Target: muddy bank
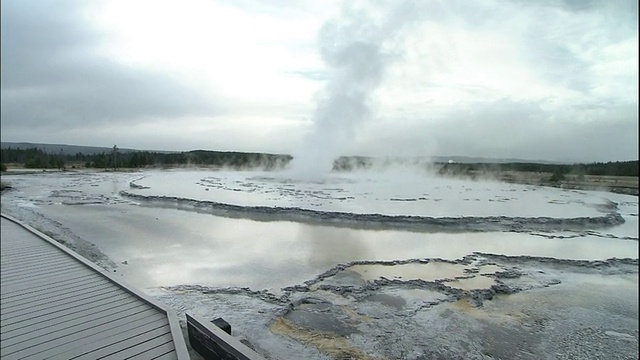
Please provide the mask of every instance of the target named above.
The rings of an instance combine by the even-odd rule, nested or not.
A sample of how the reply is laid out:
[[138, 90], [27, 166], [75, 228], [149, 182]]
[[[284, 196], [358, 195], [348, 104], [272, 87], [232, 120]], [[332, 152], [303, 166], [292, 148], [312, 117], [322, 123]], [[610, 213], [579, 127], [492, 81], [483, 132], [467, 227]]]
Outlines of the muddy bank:
[[606, 215], [593, 217], [560, 218], [544, 217], [509, 217], [505, 216], [475, 217], [436, 217], [405, 215], [368, 214], [313, 210], [293, 207], [243, 206], [223, 203], [166, 196], [151, 196], [136, 194], [122, 190], [119, 195], [144, 203], [149, 206], [165, 207], [210, 214], [218, 216], [237, 218], [246, 218], [258, 221], [291, 221], [366, 229], [405, 229], [417, 231], [434, 232], [512, 231], [521, 232], [544, 231], [578, 231], [587, 229], [611, 227], [625, 223], [624, 218], [612, 208]]

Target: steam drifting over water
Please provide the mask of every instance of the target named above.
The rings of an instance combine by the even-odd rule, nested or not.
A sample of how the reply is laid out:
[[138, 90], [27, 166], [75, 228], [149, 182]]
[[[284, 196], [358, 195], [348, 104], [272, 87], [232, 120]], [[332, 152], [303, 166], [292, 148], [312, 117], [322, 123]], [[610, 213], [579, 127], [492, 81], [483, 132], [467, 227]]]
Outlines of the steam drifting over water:
[[[132, 189], [120, 192], [126, 197], [147, 203], [224, 216], [239, 216], [262, 220], [280, 221], [284, 220], [317, 223], [329, 222], [335, 225], [363, 228], [411, 229], [417, 231], [516, 231], [581, 230], [619, 225], [625, 221], [617, 211], [617, 204], [600, 197], [577, 191], [569, 192], [556, 189], [540, 189], [530, 186], [446, 179], [403, 172], [401, 177], [383, 172], [374, 172], [329, 174], [312, 182], [288, 177], [288, 173], [219, 172], [208, 175], [199, 171], [187, 172], [157, 172], [147, 177], [131, 182]], [[177, 181], [181, 183], [181, 187], [167, 186]]]

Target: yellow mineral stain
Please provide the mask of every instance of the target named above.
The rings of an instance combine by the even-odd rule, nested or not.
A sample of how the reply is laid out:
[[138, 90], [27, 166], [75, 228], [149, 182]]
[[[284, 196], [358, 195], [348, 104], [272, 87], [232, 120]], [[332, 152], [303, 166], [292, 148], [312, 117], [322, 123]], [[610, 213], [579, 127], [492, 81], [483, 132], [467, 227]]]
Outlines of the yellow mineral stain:
[[469, 298], [464, 298], [452, 303], [443, 305], [443, 306], [453, 310], [475, 318], [480, 320], [484, 319], [494, 322], [523, 322], [528, 316], [521, 312], [512, 310], [508, 311], [489, 310], [484, 307], [478, 307], [469, 302]]
[[356, 348], [345, 338], [335, 334], [308, 329], [297, 326], [290, 321], [281, 317], [274, 320], [270, 327], [271, 331], [275, 333], [288, 336], [305, 344], [313, 346], [323, 353], [335, 359], [345, 360], [350, 359], [362, 360], [377, 359], [368, 355], [360, 349]]
[[463, 290], [486, 289], [490, 288], [493, 285], [495, 285], [495, 281], [494, 279], [482, 276], [477, 276], [470, 278], [458, 279], [454, 281], [445, 282], [446, 285], [454, 288], [458, 288]]
[[348, 315], [350, 320], [355, 323], [362, 322], [367, 322], [371, 321], [371, 318], [365, 315], [363, 315], [351, 308], [346, 305], [344, 305], [340, 307], [344, 313]]

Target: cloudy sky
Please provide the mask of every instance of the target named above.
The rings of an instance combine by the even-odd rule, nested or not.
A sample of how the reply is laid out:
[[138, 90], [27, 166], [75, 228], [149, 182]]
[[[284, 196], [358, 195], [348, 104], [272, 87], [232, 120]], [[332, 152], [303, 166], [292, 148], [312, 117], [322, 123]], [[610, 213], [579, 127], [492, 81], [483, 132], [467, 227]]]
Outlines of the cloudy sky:
[[583, 162], [638, 159], [638, 5], [636, 0], [540, 0], [345, 1], [223, 0], [149, 1], [11, 0], [1, 1], [1, 141], [34, 142], [160, 150], [189, 150], [198, 149], [288, 153], [302, 159], [322, 153], [329, 157], [338, 155], [449, 156], [475, 156]]

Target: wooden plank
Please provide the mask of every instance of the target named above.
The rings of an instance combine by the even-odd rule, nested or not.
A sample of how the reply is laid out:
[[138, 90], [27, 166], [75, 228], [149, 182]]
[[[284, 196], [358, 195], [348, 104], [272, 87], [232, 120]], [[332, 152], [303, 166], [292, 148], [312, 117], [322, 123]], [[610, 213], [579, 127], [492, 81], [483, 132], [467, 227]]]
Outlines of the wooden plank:
[[118, 310], [127, 310], [130, 308], [143, 306], [138, 300], [123, 296], [122, 298], [106, 299], [96, 302], [92, 307], [91, 304], [77, 309], [69, 309], [62, 311], [28, 319], [12, 324], [7, 324], [2, 326], [2, 332], [5, 333], [36, 324], [41, 324], [43, 326], [51, 323], [49, 322], [61, 323], [70, 319], [81, 318], [85, 319], [88, 317], [109, 315], [115, 308], [122, 307]]
[[[36, 309], [42, 306], [48, 306], [49, 303], [65, 300], [76, 296], [74, 290], [63, 290], [49, 293], [47, 295], [13, 303], [3, 302], [3, 308], [2, 315], [7, 315], [17, 311], [23, 311], [28, 308], [31, 309]], [[89, 285], [82, 288], [87, 294], [92, 294], [97, 295], [106, 292], [112, 292], [117, 290], [104, 286], [105, 282], [101, 283], [96, 281], [88, 284]]]
[[[13, 241], [6, 243], [0, 243], [0, 248], [10, 249], [14, 248], [19, 249], [25, 247], [35, 246], [39, 246], [37, 239], [26, 237], [16, 237]], [[12, 230], [12, 222], [8, 221], [4, 223], [8, 226], [1, 230], [9, 235]], [[20, 226], [15, 223], [16, 227], [13, 230], [19, 230]]]
[[[52, 328], [58, 331], [67, 331], [71, 328], [92, 322], [97, 323], [111, 316], [116, 312], [130, 310], [136, 307], [135, 302], [130, 302], [125, 304], [117, 303], [112, 304], [110, 308], [103, 306], [97, 307], [95, 311], [87, 311], [69, 316], [62, 319], [56, 318], [43, 322], [41, 327], [39, 322], [32, 323], [27, 326], [20, 327], [6, 334], [6, 339], [11, 339], [16, 336], [33, 334], [41, 330], [47, 334], [55, 333], [55, 331], [50, 331]], [[9, 345], [8, 340], [6, 344], [2, 344], [3, 347]]]
[[175, 353], [175, 348], [173, 342], [168, 341], [158, 346], [153, 348], [145, 351], [141, 353], [128, 358], [128, 359], [133, 360], [144, 360], [151, 359], [173, 352]]
[[[13, 269], [18, 269], [18, 270], [27, 268], [35, 264], [51, 264], [56, 262], [65, 261], [69, 261], [63, 257], [64, 254], [53, 254], [49, 254], [43, 255], [37, 258], [33, 258], [24, 256], [17, 256], [10, 259], [5, 258], [2, 262], [4, 266], [9, 266]], [[51, 248], [50, 252], [57, 251], [55, 248]]]
[[[105, 324], [112, 321], [117, 314], [111, 313], [99, 318], [83, 318], [75, 322], [69, 322], [65, 324], [59, 324], [27, 333], [5, 340], [6, 343], [1, 346], [5, 348], [25, 342], [34, 343], [33, 338], [51, 338], [65, 334], [72, 334], [84, 331], [93, 332], [93, 327]], [[161, 320], [163, 324], [168, 324], [166, 317], [159, 314], [153, 314], [151, 318], [134, 318], [129, 325], [133, 328], [139, 325], [140, 326], [157, 320]], [[118, 329], [116, 333], [126, 333], [130, 327], [126, 329]], [[135, 311], [129, 311], [127, 314], [135, 315]], [[105, 339], [110, 334], [102, 333]]]
[[[161, 336], [149, 340], [119, 352], [110, 355], [99, 359], [110, 360], [131, 359], [155, 348], [169, 343], [172, 344], [169, 346], [173, 347], [173, 344], [167, 339], [170, 339], [170, 336]], [[143, 356], [142, 359], [150, 359], [154, 356]], [[168, 352], [169, 350], [156, 355], [157, 356], [161, 355], [165, 352]]]
[[22, 254], [7, 258], [6, 257], [3, 261], [4, 265], [18, 268], [26, 267], [22, 264], [29, 264], [44, 263], [54, 261], [58, 261], [61, 259], [65, 259], [65, 255], [49, 245], [45, 244], [46, 248], [51, 250], [46, 252], [35, 254]]
[[97, 286], [89, 289], [83, 293], [79, 294], [73, 293], [63, 294], [56, 298], [43, 299], [36, 303], [27, 304], [23, 306], [18, 304], [6, 310], [2, 311], [2, 315], [0, 318], [3, 322], [17, 316], [31, 312], [41, 312], [47, 309], [53, 304], [70, 303], [75, 300], [80, 300], [87, 299], [90, 301], [96, 301], [108, 297], [116, 296], [121, 293], [119, 289], [115, 288], [106, 288], [101, 286]]
[[2, 300], [3, 307], [4, 305], [14, 302], [25, 302], [31, 300], [37, 300], [51, 294], [58, 294], [64, 292], [71, 292], [75, 291], [79, 288], [87, 287], [93, 284], [97, 284], [105, 280], [97, 274], [93, 274], [93, 276], [85, 278], [69, 283], [61, 284], [53, 289], [45, 289], [35, 293], [29, 293], [13, 296], [8, 296]]
[[177, 358], [177, 353], [175, 352], [170, 352], [154, 358], [152, 359], [155, 360], [176, 360]]
[[48, 273], [53, 273], [59, 271], [63, 269], [86, 269], [81, 264], [71, 263], [67, 260], [68, 261], [62, 261], [57, 264], [40, 267], [35, 265], [23, 270], [14, 270], [10, 268], [6, 268], [4, 267], [0, 268], [1, 271], [4, 271], [0, 277], [0, 279], [3, 282], [11, 281], [14, 279], [21, 279], [28, 278], [32, 277], [36, 275], [42, 275]]
[[84, 269], [78, 267], [73, 265], [67, 264], [60, 264], [55, 266], [42, 269], [36, 268], [31, 268], [27, 270], [22, 273], [13, 273], [0, 277], [0, 281], [4, 284], [9, 284], [13, 283], [17, 281], [26, 281], [32, 279], [43, 278], [47, 276], [60, 276], [61, 272], [76, 271], [83, 271]]
[[71, 265], [68, 259], [60, 258], [51, 258], [46, 261], [36, 262], [31, 263], [31, 262], [20, 261], [15, 264], [2, 263], [0, 270], [4, 272], [4, 276], [20, 274], [24, 271], [35, 269], [46, 271], [47, 268], [63, 264]]
[[[112, 343], [99, 348], [97, 348], [94, 344], [90, 344], [82, 348], [79, 348], [78, 354], [73, 357], [68, 357], [65, 359], [90, 360], [97, 359], [131, 347], [143, 342], [147, 339], [170, 333], [170, 328], [165, 319], [155, 321], [145, 324], [144, 327], [137, 328], [121, 333], [124, 336], [113, 337], [108, 340]], [[131, 333], [133, 330], [135, 333]]]
[[[93, 337], [89, 337], [73, 342], [73, 346], [56, 354], [52, 351], [47, 352], [47, 359], [53, 359], [66, 360], [74, 358], [96, 359], [102, 356], [107, 356], [115, 352], [121, 351], [128, 348], [156, 337], [165, 335], [171, 333], [166, 318], [159, 317], [151, 322], [152, 318], [138, 320], [129, 324], [128, 329], [124, 332], [119, 328], [115, 328], [101, 333], [99, 338]], [[104, 345], [101, 346], [97, 345], [98, 342]]]
[[55, 288], [59, 284], [64, 285], [68, 282], [72, 283], [72, 282], [80, 280], [91, 277], [95, 279], [95, 274], [89, 273], [85, 273], [72, 278], [66, 279], [62, 279], [48, 283], [40, 284], [37, 286], [26, 288], [9, 287], [3, 289], [6, 291], [5, 296], [1, 297], [2, 300], [9, 299], [17, 296], [36, 293], [50, 289]]
[[[0, 243], [0, 248], [10, 249], [13, 248], [19, 248], [33, 246], [39, 246], [37, 239], [30, 238], [26, 237], [19, 237], [10, 242], [4, 243]], [[4, 223], [7, 225], [4, 229], [0, 229], [2, 232], [6, 232], [8, 236], [11, 231], [12, 224], [11, 220]], [[17, 226], [12, 230], [19, 230], [20, 225], [14, 224]]]
[[101, 346], [101, 333], [104, 331], [126, 325], [134, 320], [152, 316], [158, 316], [158, 312], [153, 309], [144, 309], [144, 306], [139, 308], [123, 312], [99, 320], [99, 325], [95, 326], [91, 323], [85, 323], [87, 326], [74, 329], [74, 332], [66, 332], [54, 335], [56, 337], [35, 339], [22, 343], [21, 347], [15, 346], [10, 349], [2, 348], [5, 352], [5, 355], [10, 355], [20, 357], [24, 357], [36, 355], [40, 358], [46, 358], [47, 352], [74, 342], [87, 337], [92, 337], [97, 341], [95, 346]]
[[[5, 288], [4, 295], [3, 293], [2, 299], [5, 299], [18, 296], [23, 296], [21, 295], [40, 291], [43, 289], [59, 286], [55, 284], [73, 283], [80, 280], [85, 278], [89, 278], [98, 279], [99, 275], [95, 273], [88, 271], [81, 271], [80, 275], [61, 279], [54, 276], [47, 284], [46, 280], [43, 285], [42, 281], [37, 280], [29, 281], [29, 285], [33, 287], [33, 291], [24, 291], [20, 292], [10, 287]], [[14, 283], [13, 288], [18, 287], [16, 283]]]
[[128, 294], [124, 293], [118, 294], [117, 289], [111, 289], [111, 291], [95, 294], [78, 293], [70, 301], [63, 301], [51, 302], [48, 306], [44, 306], [37, 308], [27, 308], [22, 311], [5, 314], [4, 311], [2, 315], [3, 317], [2, 322], [7, 325], [37, 317], [53, 313], [70, 308], [77, 309], [81, 307], [94, 307], [95, 304], [101, 301], [124, 299], [128, 298]]
[[44, 253], [42, 254], [50, 253], [50, 250], [46, 248], [43, 248], [41, 244], [33, 244], [28, 246], [18, 247], [4, 247], [0, 248], [0, 253], [1, 251], [0, 257], [13, 258], [20, 256], [25, 253], [36, 254]]
[[24, 262], [32, 263], [36, 263], [48, 259], [56, 259], [63, 258], [64, 254], [58, 251], [51, 251], [56, 249], [47, 244], [42, 248], [42, 251], [34, 252], [26, 252], [20, 253], [4, 259], [3, 263], [13, 266], [17, 263]]
[[17, 286], [21, 284], [35, 284], [71, 275], [74, 273], [86, 272], [84, 269], [72, 266], [62, 266], [59, 268], [53, 269], [47, 267], [46, 272], [40, 271], [39, 273], [35, 272], [26, 273], [21, 276], [16, 275], [8, 279], [2, 279], [2, 285], [8, 287], [13, 286]]

